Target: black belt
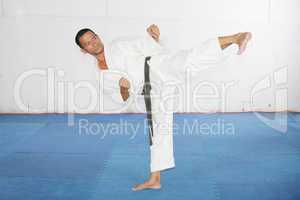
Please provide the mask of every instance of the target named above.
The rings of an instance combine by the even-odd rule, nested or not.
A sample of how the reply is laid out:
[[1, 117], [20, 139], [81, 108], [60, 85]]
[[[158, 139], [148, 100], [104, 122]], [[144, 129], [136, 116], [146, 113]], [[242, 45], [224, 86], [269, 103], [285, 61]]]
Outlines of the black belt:
[[152, 146], [153, 128], [152, 116], [151, 107], [151, 100], [150, 93], [151, 89], [150, 78], [149, 69], [150, 67], [147, 62], [152, 58], [149, 56], [145, 58], [144, 69], [144, 83], [142, 95], [144, 95], [144, 99], [147, 113], [147, 117], [149, 134], [149, 138], [150, 146]]

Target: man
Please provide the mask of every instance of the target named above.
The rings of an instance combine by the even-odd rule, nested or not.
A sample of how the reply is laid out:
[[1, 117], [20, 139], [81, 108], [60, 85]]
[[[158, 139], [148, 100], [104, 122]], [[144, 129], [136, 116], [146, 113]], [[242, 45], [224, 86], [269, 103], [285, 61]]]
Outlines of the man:
[[[160, 171], [175, 167], [173, 152], [173, 137], [172, 133], [173, 115], [160, 109], [160, 105], [162, 98], [155, 99], [150, 97], [154, 92], [146, 87], [150, 83], [159, 87], [169, 81], [175, 81], [182, 80], [184, 72], [188, 68], [196, 68], [200, 66], [217, 63], [224, 56], [222, 51], [234, 43], [238, 48], [237, 54], [242, 54], [246, 48], [248, 42], [251, 38], [251, 32], [243, 32], [227, 36], [216, 37], [192, 48], [172, 53], [165, 50], [160, 41], [160, 32], [159, 27], [153, 24], [147, 28], [147, 37], [122, 38], [114, 41], [110, 44], [105, 46], [97, 34], [89, 29], [83, 29], [78, 32], [75, 39], [77, 44], [83, 52], [92, 55], [97, 60], [98, 66], [102, 71], [112, 70], [122, 72], [124, 76], [119, 77], [118, 81], [119, 93], [123, 101], [128, 101], [131, 95], [130, 89], [142, 81], [144, 82], [143, 93], [145, 97], [145, 101], [147, 112], [150, 144], [151, 172], [149, 179], [144, 183], [135, 185], [132, 190], [136, 191], [146, 189], [161, 189], [160, 178]], [[163, 97], [171, 90], [165, 89], [159, 94]], [[151, 76], [151, 82], [148, 80]]]

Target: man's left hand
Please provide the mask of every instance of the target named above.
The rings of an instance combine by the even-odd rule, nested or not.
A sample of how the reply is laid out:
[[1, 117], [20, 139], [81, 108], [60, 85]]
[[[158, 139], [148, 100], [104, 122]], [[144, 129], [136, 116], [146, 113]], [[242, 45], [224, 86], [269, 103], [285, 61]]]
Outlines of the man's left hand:
[[159, 41], [160, 33], [160, 31], [157, 25], [153, 24], [147, 28], [147, 31], [152, 38], [157, 42]]

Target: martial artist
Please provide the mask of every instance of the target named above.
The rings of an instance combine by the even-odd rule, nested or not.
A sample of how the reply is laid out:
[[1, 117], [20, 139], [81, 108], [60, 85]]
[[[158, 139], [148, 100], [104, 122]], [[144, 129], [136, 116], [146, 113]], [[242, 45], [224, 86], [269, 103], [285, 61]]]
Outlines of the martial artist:
[[[149, 179], [143, 183], [135, 185], [132, 190], [136, 191], [146, 189], [160, 189], [160, 171], [175, 167], [173, 152], [173, 131], [172, 133], [173, 116], [172, 112], [167, 111], [162, 108], [160, 104], [165, 95], [168, 95], [169, 89], [161, 89], [164, 82], [183, 80], [184, 73], [187, 68], [195, 68], [217, 63], [225, 56], [224, 50], [235, 45], [237, 50], [235, 53], [242, 54], [246, 48], [248, 42], [251, 38], [251, 32], [242, 32], [232, 35], [216, 37], [210, 39], [191, 48], [173, 52], [165, 48], [162, 44], [159, 28], [155, 25], [151, 25], [147, 29], [148, 34], [144, 37], [135, 37], [119, 38], [107, 44], [103, 42], [97, 34], [89, 28], [81, 29], [77, 34], [75, 38], [76, 43], [81, 49], [85, 53], [92, 55], [96, 60], [101, 71], [106, 71], [113, 70], [114, 72], [119, 71], [124, 76], [117, 76], [111, 79], [112, 83], [118, 88], [118, 95], [124, 102], [129, 101], [131, 96], [140, 94], [144, 95], [148, 123], [150, 150], [150, 169], [151, 171]], [[151, 98], [153, 93], [159, 94], [160, 98]], [[169, 107], [172, 111], [173, 101], [169, 101]], [[138, 90], [141, 83], [143, 83], [142, 91]], [[160, 89], [153, 92], [153, 86]], [[110, 94], [115, 95], [115, 93]]]

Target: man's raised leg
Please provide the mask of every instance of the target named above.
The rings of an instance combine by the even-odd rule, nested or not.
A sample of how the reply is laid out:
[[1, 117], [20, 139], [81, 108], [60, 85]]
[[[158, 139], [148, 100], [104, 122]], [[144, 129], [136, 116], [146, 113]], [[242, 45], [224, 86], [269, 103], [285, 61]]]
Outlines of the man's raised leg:
[[222, 36], [218, 37], [221, 48], [224, 49], [232, 44], [237, 44], [239, 47], [239, 51], [236, 53], [241, 54], [242, 54], [246, 48], [248, 42], [251, 38], [252, 36], [250, 32], [241, 32], [236, 34], [227, 36]]

